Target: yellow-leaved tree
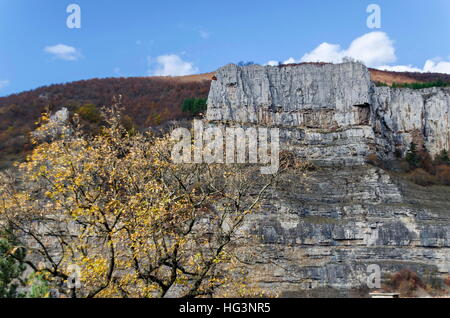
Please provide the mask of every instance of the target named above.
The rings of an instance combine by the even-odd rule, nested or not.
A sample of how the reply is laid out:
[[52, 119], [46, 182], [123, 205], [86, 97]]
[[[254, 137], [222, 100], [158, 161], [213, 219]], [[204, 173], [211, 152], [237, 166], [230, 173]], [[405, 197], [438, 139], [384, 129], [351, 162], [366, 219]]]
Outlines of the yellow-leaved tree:
[[239, 278], [239, 265], [233, 254], [235, 247], [249, 235], [242, 226], [246, 215], [255, 210], [276, 178], [261, 175], [258, 168], [239, 165], [173, 164], [170, 158], [173, 141], [167, 136], [155, 136], [150, 134], [130, 133], [122, 126], [119, 105], [113, 105], [105, 116], [108, 125], [99, 135], [92, 137], [83, 134], [75, 118], [65, 124], [64, 129], [56, 129], [50, 125], [50, 116], [43, 116], [44, 122], [34, 136], [42, 136], [51, 129], [53, 138], [38, 142], [30, 156], [13, 171], [0, 175], [0, 225], [13, 230], [14, 234], [27, 250], [27, 264], [35, 271], [43, 275], [52, 288], [69, 297], [201, 297], [213, 296], [220, 290], [233, 290], [227, 295], [240, 296], [245, 295], [245, 280]]

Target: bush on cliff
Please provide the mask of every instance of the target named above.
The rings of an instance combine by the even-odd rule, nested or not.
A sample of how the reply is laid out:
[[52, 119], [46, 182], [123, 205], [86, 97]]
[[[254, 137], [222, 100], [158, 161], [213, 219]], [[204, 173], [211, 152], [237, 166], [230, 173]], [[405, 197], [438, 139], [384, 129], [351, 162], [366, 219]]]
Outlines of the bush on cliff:
[[101, 116], [100, 112], [97, 107], [93, 104], [84, 104], [75, 111], [80, 115], [80, 117], [83, 119], [93, 123], [99, 123], [101, 120]]
[[440, 152], [440, 154], [436, 157], [435, 161], [435, 165], [450, 165], [450, 158], [447, 150], [445, 149]]
[[185, 99], [182, 105], [182, 111], [191, 113], [194, 117], [206, 111], [207, 107], [207, 100], [203, 98], [187, 98], [189, 99]]
[[406, 173], [406, 177], [411, 181], [422, 186], [427, 186], [440, 184], [443, 185], [450, 186], [450, 159], [446, 150], [442, 150], [439, 155], [436, 156], [434, 160], [426, 149], [419, 150], [418, 152], [416, 143], [411, 143], [409, 151], [400, 165], [402, 171]]
[[405, 158], [406, 162], [410, 165], [411, 168], [418, 168], [420, 167], [421, 159], [418, 153], [417, 149], [417, 145], [413, 142], [412, 142], [408, 151]]

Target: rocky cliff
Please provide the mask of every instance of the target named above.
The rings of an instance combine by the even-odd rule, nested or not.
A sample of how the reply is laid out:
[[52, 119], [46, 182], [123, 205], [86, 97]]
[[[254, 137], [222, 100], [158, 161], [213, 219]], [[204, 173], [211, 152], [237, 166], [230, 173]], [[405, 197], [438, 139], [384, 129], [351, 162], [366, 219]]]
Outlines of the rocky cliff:
[[207, 120], [212, 121], [233, 122], [281, 127], [286, 142], [297, 144], [296, 151], [309, 159], [336, 164], [349, 164], [362, 163], [368, 154], [375, 152], [382, 158], [390, 158], [405, 154], [411, 141], [425, 146], [432, 155], [450, 147], [450, 88], [435, 88], [419, 90], [377, 87], [371, 82], [370, 73], [364, 65], [357, 63], [334, 64], [309, 64], [275, 67], [254, 65], [246, 67], [228, 65], [218, 70], [209, 94]]
[[218, 71], [212, 84], [208, 101], [207, 120], [212, 122], [279, 127], [283, 149], [289, 149], [301, 157], [314, 162], [321, 168], [306, 177], [298, 170], [285, 177], [270, 201], [249, 219], [246, 226], [258, 238], [250, 243], [254, 252], [247, 261], [251, 268], [249, 275], [270, 289], [277, 288], [283, 293], [323, 287], [342, 289], [364, 287], [367, 280], [367, 267], [372, 264], [379, 265], [383, 274], [392, 273], [406, 267], [425, 275], [433, 274], [444, 277], [450, 274], [450, 187], [424, 188], [405, 181], [394, 174], [365, 164], [368, 154], [377, 154], [380, 158], [389, 159], [404, 155], [411, 141], [424, 145], [432, 155], [450, 147], [450, 88], [436, 88], [418, 90], [377, 87], [372, 83], [367, 68], [359, 63], [338, 64], [309, 64], [275, 67], [227, 65]]

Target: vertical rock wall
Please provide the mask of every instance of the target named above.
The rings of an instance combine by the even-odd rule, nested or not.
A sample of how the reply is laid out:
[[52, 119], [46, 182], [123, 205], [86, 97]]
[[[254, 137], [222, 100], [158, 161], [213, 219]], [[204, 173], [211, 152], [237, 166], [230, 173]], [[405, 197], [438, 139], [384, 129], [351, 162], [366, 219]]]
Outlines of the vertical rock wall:
[[[404, 154], [412, 141], [424, 145], [432, 155], [450, 147], [450, 88], [435, 88], [419, 90], [377, 87], [371, 82], [369, 72], [364, 65], [352, 62], [340, 64], [306, 64], [275, 67], [254, 65], [242, 67], [230, 64], [218, 70], [216, 80], [212, 82], [208, 103], [207, 120], [214, 121], [283, 127], [286, 142], [297, 144], [294, 148], [299, 154], [329, 164], [333, 163], [360, 164], [364, 162], [364, 157], [376, 151], [381, 158], [389, 158], [399, 153]], [[302, 137], [292, 139], [293, 135]]]

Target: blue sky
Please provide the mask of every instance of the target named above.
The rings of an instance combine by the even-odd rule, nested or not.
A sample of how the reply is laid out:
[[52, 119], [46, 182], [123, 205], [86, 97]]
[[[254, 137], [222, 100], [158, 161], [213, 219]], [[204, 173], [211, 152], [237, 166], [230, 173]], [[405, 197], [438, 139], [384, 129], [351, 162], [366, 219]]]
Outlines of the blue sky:
[[[215, 1], [192, 0], [188, 1], [118, 0], [0, 0], [0, 97], [45, 85], [97, 77], [165, 75], [179, 75], [214, 71], [219, 67], [231, 62], [248, 61], [265, 64], [270, 61], [295, 62], [312, 60], [339, 61], [344, 56], [351, 56], [373, 67], [400, 70], [433, 71], [450, 73], [450, 0], [413, 1], [409, 0], [365, 0], [265, 1], [241, 0]], [[69, 14], [65, 9], [73, 2], [81, 7], [81, 29], [69, 29], [65, 23]], [[365, 10], [372, 2], [381, 8], [381, 29], [369, 29], [366, 22], [369, 15]]]

